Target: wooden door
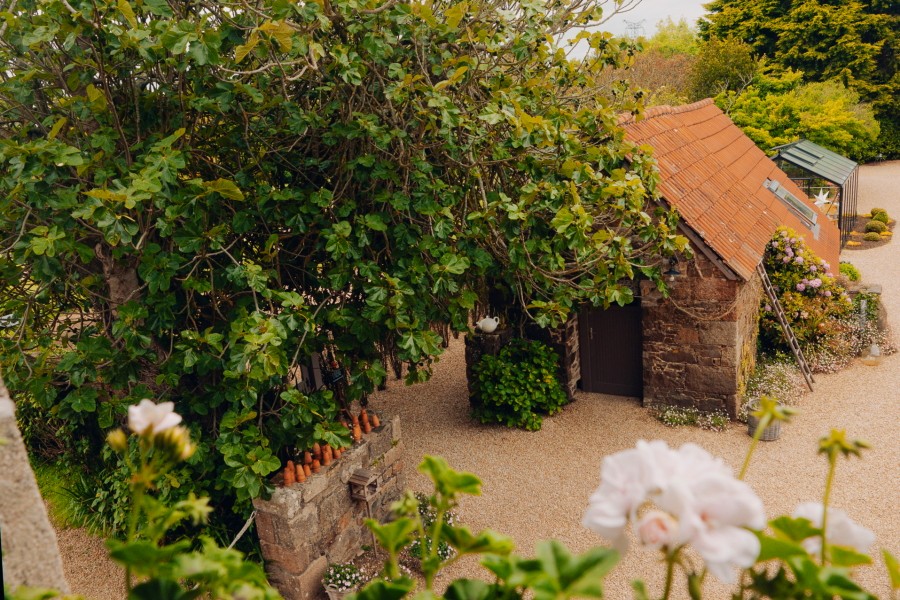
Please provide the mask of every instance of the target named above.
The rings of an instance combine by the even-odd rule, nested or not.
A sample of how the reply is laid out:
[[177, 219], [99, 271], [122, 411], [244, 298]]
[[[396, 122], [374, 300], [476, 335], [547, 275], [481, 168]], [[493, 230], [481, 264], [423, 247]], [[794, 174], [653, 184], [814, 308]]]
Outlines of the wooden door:
[[593, 392], [641, 398], [643, 391], [643, 367], [641, 309], [639, 300], [623, 307], [614, 305], [607, 309], [585, 308], [579, 314], [579, 337], [581, 356], [582, 389], [586, 392]]

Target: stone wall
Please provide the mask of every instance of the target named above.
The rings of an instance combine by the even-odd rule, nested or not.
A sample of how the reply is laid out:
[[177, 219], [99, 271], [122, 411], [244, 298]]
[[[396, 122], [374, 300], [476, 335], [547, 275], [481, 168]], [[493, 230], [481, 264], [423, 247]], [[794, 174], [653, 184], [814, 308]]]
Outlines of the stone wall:
[[[350, 561], [360, 554], [364, 545], [373, 546], [371, 532], [362, 524], [367, 517], [386, 522], [390, 516], [390, 505], [399, 498], [405, 487], [403, 464], [404, 447], [401, 440], [399, 417], [395, 417], [367, 435], [328, 467], [324, 467], [305, 482], [277, 488], [270, 500], [255, 500], [257, 530], [269, 580], [287, 600], [309, 600], [323, 594], [322, 576], [329, 563]], [[351, 498], [349, 479], [358, 469], [367, 469], [378, 476], [379, 490], [376, 498], [367, 509], [366, 502]]]
[[526, 334], [529, 339], [536, 340], [546, 344], [558, 354], [559, 358], [557, 377], [567, 394], [569, 401], [574, 400], [581, 376], [578, 322], [577, 312], [571, 316], [564, 326], [554, 329], [541, 328], [535, 325], [527, 329]]
[[643, 331], [644, 385], [644, 404], [695, 407], [704, 411], [721, 410], [736, 418], [740, 393], [755, 356], [756, 322], [762, 284], [757, 280], [746, 282], [729, 280], [701, 251], [694, 247], [695, 258], [679, 264], [682, 274], [669, 284], [671, 299], [665, 299], [648, 280], [641, 283]]
[[52, 588], [68, 594], [69, 588], [64, 575], [62, 562], [55, 533], [49, 521], [45, 505], [41, 498], [22, 438], [16, 424], [14, 405], [0, 379], [0, 531], [2, 535], [2, 581], [13, 589], [23, 585], [31, 587]]

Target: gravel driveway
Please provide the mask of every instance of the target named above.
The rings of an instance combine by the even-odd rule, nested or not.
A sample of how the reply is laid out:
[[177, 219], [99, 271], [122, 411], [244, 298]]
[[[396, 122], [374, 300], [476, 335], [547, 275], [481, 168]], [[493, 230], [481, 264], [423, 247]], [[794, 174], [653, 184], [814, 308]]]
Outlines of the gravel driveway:
[[[561, 415], [545, 420], [542, 431], [532, 433], [478, 425], [469, 418], [462, 344], [456, 340], [440, 361], [431, 382], [409, 388], [396, 382], [372, 399], [374, 407], [401, 415], [410, 486], [426, 492], [428, 482], [413, 470], [424, 454], [442, 454], [455, 468], [474, 472], [484, 480], [484, 496], [466, 500], [460, 508], [461, 521], [473, 529], [492, 528], [515, 538], [519, 554], [531, 554], [537, 541], [554, 537], [575, 552], [600, 544], [599, 538], [581, 527], [580, 520], [590, 493], [598, 484], [602, 456], [633, 446], [638, 439], [662, 439], [675, 446], [694, 441], [738, 468], [750, 442], [744, 426], [733, 425], [725, 432], [708, 432], [693, 428], [668, 429], [649, 416], [634, 399], [582, 393]], [[869, 367], [858, 363], [838, 374], [817, 376], [816, 392], [806, 395], [799, 407], [802, 411], [777, 442], [761, 444], [747, 479], [762, 497], [770, 517], [791, 511], [799, 502], [820, 499], [826, 470], [825, 460], [816, 455], [817, 441], [833, 427], [846, 428], [850, 436], [870, 441], [874, 447], [863, 459], [839, 463], [833, 503], [879, 536], [875, 545], [900, 555], [900, 519], [896, 505], [900, 494], [900, 354], [885, 358], [879, 366]], [[121, 577], [104, 557], [101, 543], [78, 529], [61, 532], [60, 543], [72, 590], [101, 600], [122, 598]], [[885, 302], [895, 330], [900, 330], [900, 263], [896, 241], [880, 248], [843, 253], [842, 258], [857, 264], [867, 282], [883, 284]], [[900, 217], [900, 165], [900, 161], [861, 167], [859, 210], [879, 205]], [[607, 580], [607, 598], [631, 599], [630, 580], [645, 578], [653, 595], [660, 594], [663, 574], [654, 554], [632, 549]], [[884, 599], [890, 595], [887, 576], [879, 556], [874, 566], [858, 570], [864, 586]], [[450, 576], [482, 576], [486, 574], [473, 562], [459, 562]], [[706, 595], [710, 598], [727, 598], [725, 588], [711, 584]]]

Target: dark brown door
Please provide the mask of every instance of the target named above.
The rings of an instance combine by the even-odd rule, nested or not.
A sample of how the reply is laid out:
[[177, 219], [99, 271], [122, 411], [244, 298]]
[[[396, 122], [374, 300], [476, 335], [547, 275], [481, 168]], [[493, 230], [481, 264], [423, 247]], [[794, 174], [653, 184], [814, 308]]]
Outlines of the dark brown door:
[[585, 308], [579, 314], [579, 337], [581, 356], [582, 387], [585, 392], [594, 392], [642, 398], [643, 388], [642, 332], [640, 303], [636, 301], [623, 307], [614, 305], [607, 309]]

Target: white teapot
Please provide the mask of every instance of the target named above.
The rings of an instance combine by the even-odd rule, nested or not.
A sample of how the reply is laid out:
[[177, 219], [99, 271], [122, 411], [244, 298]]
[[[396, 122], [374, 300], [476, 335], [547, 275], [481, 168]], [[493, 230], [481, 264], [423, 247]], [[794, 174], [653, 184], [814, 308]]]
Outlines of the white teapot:
[[475, 323], [476, 327], [481, 331], [485, 333], [490, 333], [494, 332], [497, 328], [499, 324], [499, 317], [485, 317]]

